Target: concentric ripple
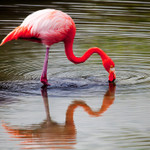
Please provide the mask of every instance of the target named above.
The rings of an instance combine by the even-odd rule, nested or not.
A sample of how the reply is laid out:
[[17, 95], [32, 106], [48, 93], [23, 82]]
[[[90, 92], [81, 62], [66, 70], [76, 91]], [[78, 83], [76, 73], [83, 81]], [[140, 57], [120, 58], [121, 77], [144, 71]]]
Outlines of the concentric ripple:
[[136, 67], [132, 70], [122, 70], [118, 72], [119, 80], [118, 78], [118, 83], [121, 84], [131, 85], [135, 84], [133, 85], [140, 84], [149, 84], [150, 82], [150, 78], [149, 74], [150, 72], [149, 70], [145, 71], [144, 67], [142, 70], [142, 67], [139, 71], [138, 69], [140, 69]]

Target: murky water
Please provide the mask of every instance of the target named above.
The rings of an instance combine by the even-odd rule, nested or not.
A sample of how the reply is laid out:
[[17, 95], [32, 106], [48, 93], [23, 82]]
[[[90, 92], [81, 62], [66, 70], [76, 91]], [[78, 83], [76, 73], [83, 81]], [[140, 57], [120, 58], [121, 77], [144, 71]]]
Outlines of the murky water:
[[12, 2], [6, 4], [1, 1], [0, 10], [0, 41], [14, 28], [20, 24], [27, 15], [39, 9], [50, 8], [58, 9], [68, 13], [74, 20], [76, 24], [77, 30], [74, 46], [75, 55], [80, 56], [89, 48], [97, 46], [104, 50], [114, 61], [116, 65], [116, 72], [117, 76], [116, 85], [107, 83], [108, 75], [104, 69], [98, 55], [93, 55], [87, 62], [77, 65], [72, 64], [65, 56], [63, 43], [56, 44], [51, 47], [49, 59], [48, 76], [51, 86], [46, 88], [41, 88], [40, 78], [45, 54], [45, 47], [40, 44], [21, 40], [9, 42], [0, 48], [0, 145], [0, 149], [59, 149], [112, 150], [116, 149], [123, 150], [150, 150], [150, 120], [149, 122], [150, 106], [149, 100], [150, 94], [150, 33], [150, 2], [146, 1], [106, 1], [100, 2], [95, 0], [91, 1], [86, 1], [82, 0], [69, 2], [70, 1], [33, 1], [29, 3]]

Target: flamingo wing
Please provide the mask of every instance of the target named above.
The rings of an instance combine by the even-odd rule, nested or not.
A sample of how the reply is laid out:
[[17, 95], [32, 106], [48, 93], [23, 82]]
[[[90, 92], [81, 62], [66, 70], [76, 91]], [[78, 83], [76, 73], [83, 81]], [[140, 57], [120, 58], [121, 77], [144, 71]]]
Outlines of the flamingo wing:
[[42, 43], [49, 46], [53, 44], [64, 40], [68, 34], [69, 30], [73, 27], [75, 28], [75, 25], [71, 17], [65, 13], [62, 12], [58, 10], [52, 9], [43, 9], [45, 10], [40, 10], [33, 13], [26, 17], [20, 26], [16, 28], [6, 36], [3, 40], [1, 44], [2, 45], [7, 42], [12, 40], [19, 39], [25, 39]]

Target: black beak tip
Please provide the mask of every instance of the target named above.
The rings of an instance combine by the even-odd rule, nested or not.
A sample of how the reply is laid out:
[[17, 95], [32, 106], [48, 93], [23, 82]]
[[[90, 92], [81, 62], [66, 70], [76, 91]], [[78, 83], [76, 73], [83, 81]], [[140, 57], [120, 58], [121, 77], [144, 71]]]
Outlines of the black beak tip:
[[113, 81], [108, 80], [109, 83], [114, 83], [115, 81], [115, 79], [111, 80]]

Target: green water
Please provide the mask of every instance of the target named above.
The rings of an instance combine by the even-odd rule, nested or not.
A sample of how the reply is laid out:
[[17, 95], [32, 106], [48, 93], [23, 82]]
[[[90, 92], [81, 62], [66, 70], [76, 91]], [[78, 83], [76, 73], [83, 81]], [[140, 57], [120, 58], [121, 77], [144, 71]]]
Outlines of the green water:
[[52, 46], [50, 50], [48, 72], [48, 80], [52, 85], [44, 89], [41, 88], [40, 77], [43, 65], [46, 50], [44, 45], [21, 40], [11, 41], [0, 48], [0, 145], [0, 149], [11, 149], [58, 149], [107, 150], [130, 150], [150, 150], [150, 129], [149, 125], [150, 103], [149, 104], [150, 90], [150, 35], [150, 1], [95, 1], [86, 1], [82, 0], [78, 1], [44, 1], [38, 1], [26, 2], [12, 1], [6, 3], [2, 1], [0, 5], [0, 41], [13, 29], [19, 25], [27, 15], [39, 9], [50, 8], [61, 10], [69, 14], [75, 22], [77, 30], [74, 45], [74, 52], [76, 56], [81, 56], [88, 48], [97, 46], [102, 49], [114, 60], [117, 78], [115, 86], [107, 82], [108, 78], [108, 74], [104, 69], [98, 55], [95, 54], [83, 64], [76, 65], [67, 60], [64, 50], [64, 43], [59, 43]]

